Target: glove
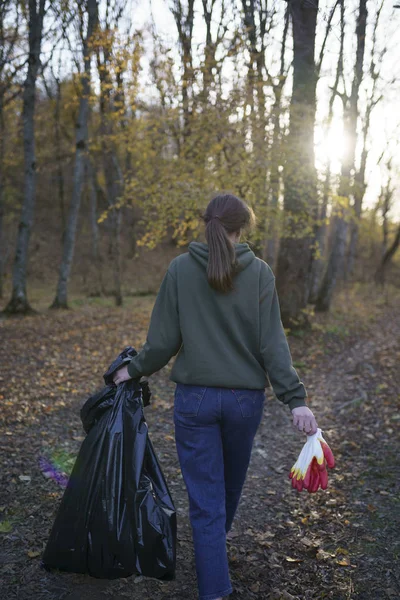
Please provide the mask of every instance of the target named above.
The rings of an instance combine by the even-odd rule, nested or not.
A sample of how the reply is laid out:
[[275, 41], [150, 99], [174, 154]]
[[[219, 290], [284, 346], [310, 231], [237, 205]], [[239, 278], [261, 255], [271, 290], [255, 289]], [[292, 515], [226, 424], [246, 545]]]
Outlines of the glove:
[[292, 481], [292, 487], [300, 491], [307, 489], [309, 493], [313, 493], [317, 491], [319, 487], [325, 490], [328, 484], [328, 475], [326, 467], [334, 468], [335, 462], [332, 451], [323, 436], [320, 428], [318, 428], [316, 433], [308, 437], [301, 451], [297, 460], [291, 469], [289, 477]]

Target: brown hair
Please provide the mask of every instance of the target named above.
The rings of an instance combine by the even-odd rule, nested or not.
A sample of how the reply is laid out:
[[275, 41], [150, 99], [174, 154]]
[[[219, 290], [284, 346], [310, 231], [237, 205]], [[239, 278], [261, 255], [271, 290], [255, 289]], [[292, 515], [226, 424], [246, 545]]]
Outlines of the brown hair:
[[237, 269], [236, 254], [234, 245], [227, 233], [237, 232], [247, 226], [253, 227], [255, 223], [255, 216], [253, 210], [242, 200], [232, 194], [218, 194], [208, 203], [203, 219], [206, 225], [205, 234], [209, 249], [207, 273], [209, 284], [218, 291], [225, 292], [233, 290], [233, 277]]

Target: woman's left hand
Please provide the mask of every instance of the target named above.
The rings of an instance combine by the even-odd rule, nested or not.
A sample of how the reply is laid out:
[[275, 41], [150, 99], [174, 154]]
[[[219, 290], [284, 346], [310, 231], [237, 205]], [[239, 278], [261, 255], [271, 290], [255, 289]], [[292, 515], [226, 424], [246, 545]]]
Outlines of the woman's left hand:
[[129, 374], [127, 366], [125, 366], [115, 372], [113, 379], [114, 383], [117, 385], [132, 378]]

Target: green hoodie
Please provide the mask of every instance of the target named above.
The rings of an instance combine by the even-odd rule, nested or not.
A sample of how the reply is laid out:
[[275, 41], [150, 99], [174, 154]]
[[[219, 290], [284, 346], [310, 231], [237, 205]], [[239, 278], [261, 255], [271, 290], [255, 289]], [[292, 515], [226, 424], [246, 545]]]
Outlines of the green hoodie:
[[274, 274], [268, 264], [255, 256], [247, 243], [235, 243], [235, 249], [239, 267], [234, 279], [234, 290], [227, 293], [219, 292], [210, 286], [207, 279], [208, 247], [207, 243], [191, 242], [188, 247], [189, 251], [172, 260], [161, 284], [152, 313], [147, 339], [141, 351], [128, 364], [129, 375], [134, 378], [150, 375], [168, 363], [172, 356], [177, 355], [169, 378], [176, 383], [233, 388], [262, 389], [271, 384], [278, 399], [292, 409], [299, 406], [306, 406], [307, 393], [293, 366], [290, 351], [282, 324]]

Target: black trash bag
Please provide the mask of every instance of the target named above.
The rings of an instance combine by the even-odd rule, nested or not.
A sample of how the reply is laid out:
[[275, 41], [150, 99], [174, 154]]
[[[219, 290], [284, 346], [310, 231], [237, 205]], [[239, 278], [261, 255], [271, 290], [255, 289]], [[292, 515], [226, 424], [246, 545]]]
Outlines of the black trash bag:
[[165, 580], [175, 579], [176, 550], [176, 510], [148, 433], [148, 428], [143, 413], [144, 395], [149, 403], [150, 395], [147, 383], [131, 379], [116, 386], [112, 381], [112, 374], [138, 353], [131, 347], [126, 347], [103, 376], [107, 386], [89, 398], [81, 409], [81, 420], [87, 435], [81, 446], [59, 507], [40, 565], [48, 570], [52, 568], [78, 573], [87, 573], [94, 577], [112, 579], [138, 574]]

